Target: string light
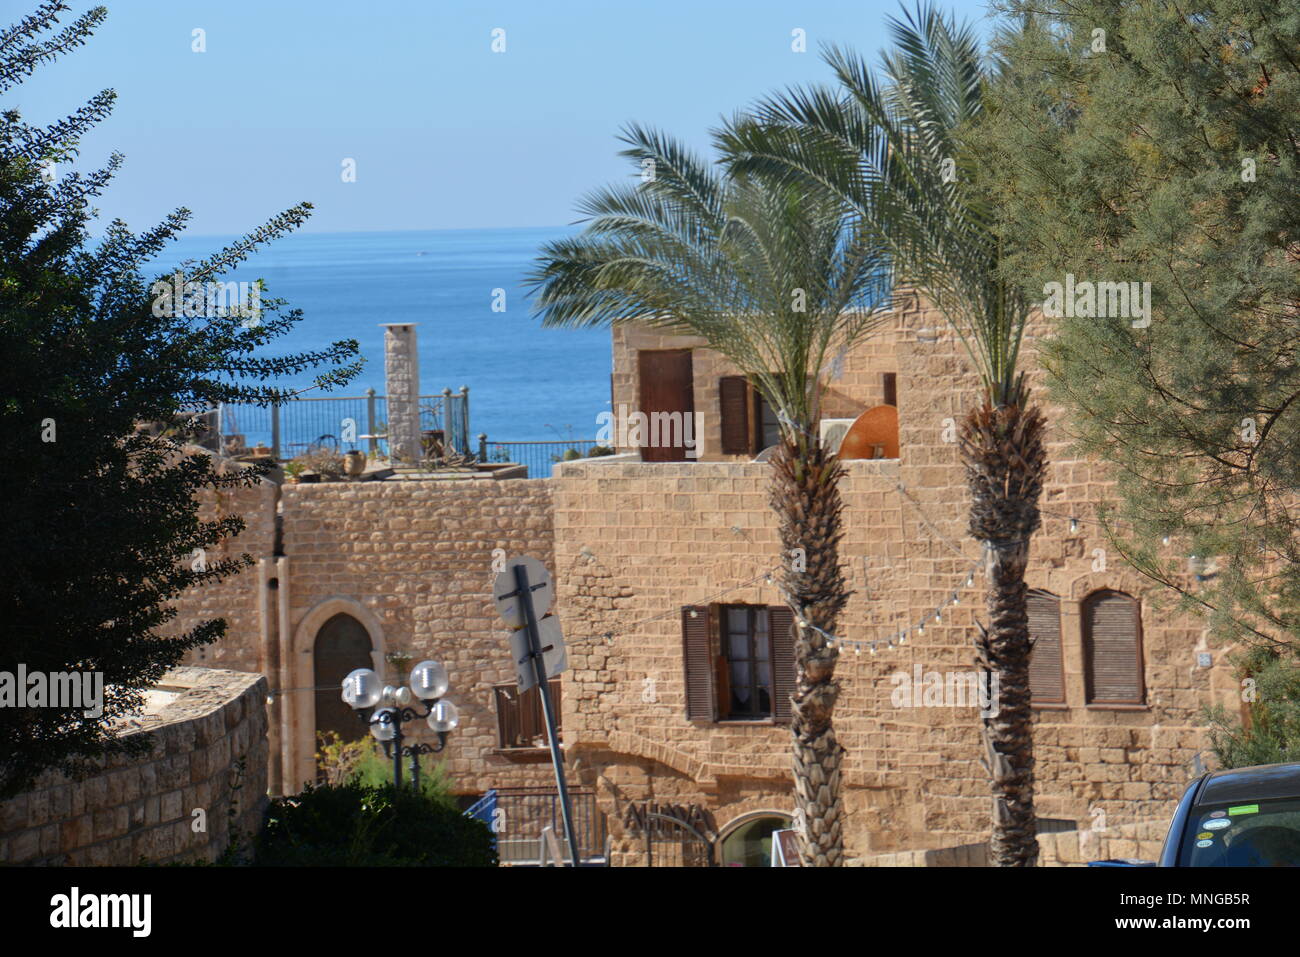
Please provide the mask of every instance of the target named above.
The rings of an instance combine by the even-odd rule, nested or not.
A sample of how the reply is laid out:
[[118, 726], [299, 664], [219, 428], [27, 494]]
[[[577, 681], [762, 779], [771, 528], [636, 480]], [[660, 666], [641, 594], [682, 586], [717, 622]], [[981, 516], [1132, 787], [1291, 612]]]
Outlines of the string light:
[[1076, 533], [1079, 528], [1079, 520], [1075, 517], [1071, 517], [1070, 522], [1070, 533]]

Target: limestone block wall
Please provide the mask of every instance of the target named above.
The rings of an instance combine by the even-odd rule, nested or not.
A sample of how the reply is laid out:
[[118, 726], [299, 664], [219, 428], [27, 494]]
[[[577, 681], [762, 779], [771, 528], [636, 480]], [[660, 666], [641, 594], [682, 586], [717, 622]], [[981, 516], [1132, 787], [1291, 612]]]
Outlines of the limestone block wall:
[[[616, 854], [639, 855], [640, 842], [623, 832], [621, 822], [625, 801], [707, 802], [720, 826], [757, 809], [790, 813], [789, 727], [767, 723], [700, 723], [686, 720], [680, 607], [714, 601], [778, 605], [781, 595], [762, 578], [780, 561], [776, 519], [768, 504], [769, 466], [751, 463], [654, 464], [590, 462], [558, 466], [555, 491], [556, 565], [560, 573], [560, 600], [568, 620], [571, 671], [565, 685], [565, 726], [577, 732], [584, 784], [597, 788], [604, 799]], [[865, 640], [905, 622], [907, 581], [900, 544], [917, 526], [896, 491], [898, 463], [882, 460], [850, 462], [842, 486], [849, 520], [842, 549], [853, 594], [844, 619], [845, 636]], [[879, 718], [893, 688], [870, 681], [877, 658], [849, 653], [841, 659], [840, 738], [849, 751], [844, 773], [857, 814], [867, 815], [864, 790], [883, 787], [892, 757]]]
[[[142, 758], [115, 756], [102, 761], [100, 771], [78, 782], [52, 772], [42, 777], [31, 791], [0, 804], [0, 864], [67, 865], [135, 865], [142, 859], [153, 863], [212, 861], [228, 848], [231, 824], [249, 839], [260, 829], [267, 789], [266, 682], [261, 676], [222, 670], [183, 668], [170, 672], [159, 686], [180, 695], [160, 710], [135, 721], [131, 734], [151, 734], [152, 750]], [[195, 831], [196, 808], [205, 813], [206, 831]]]
[[[692, 723], [685, 721], [679, 607], [716, 601], [775, 604], [777, 591], [754, 578], [778, 561], [776, 520], [767, 503], [767, 466], [734, 462], [672, 464], [592, 462], [560, 466], [555, 473], [555, 550], [563, 609], [574, 611], [571, 633], [572, 691], [566, 685], [566, 721], [592, 749], [586, 783], [602, 789], [618, 849], [623, 801], [706, 801], [723, 827], [742, 803], [789, 811], [788, 730], [778, 726]], [[896, 314], [891, 336], [897, 364], [901, 459], [847, 464], [843, 555], [853, 596], [839, 631], [850, 640], [881, 638], [911, 626], [906, 643], [873, 655], [844, 650], [838, 672], [843, 684], [836, 725], [844, 746], [849, 855], [948, 848], [981, 840], [987, 833], [991, 798], [981, 764], [976, 707], [909, 707], [893, 703], [899, 674], [973, 671], [974, 618], [983, 616], [983, 576], [965, 582], [980, 553], [966, 532], [969, 499], [955, 438], [958, 419], [978, 397], [978, 381], [968, 355], [940, 315], [913, 302]], [[1172, 610], [1102, 537], [1092, 519], [1110, 487], [1104, 464], [1071, 457], [1059, 412], [1049, 407], [1051, 463], [1042, 504], [1050, 512], [1032, 545], [1029, 584], [1061, 596], [1067, 702], [1036, 710], [1038, 813], [1088, 825], [1103, 814], [1113, 827], [1166, 815], [1190, 775], [1193, 756], [1207, 745], [1198, 715], [1200, 705], [1227, 699], [1233, 686], [1221, 649], [1209, 649], [1201, 622]], [[1141, 600], [1146, 703], [1127, 707], [1086, 705], [1080, 603], [1091, 591], [1116, 588]], [[634, 396], [635, 348], [689, 346], [691, 342], [616, 332], [615, 400]], [[863, 403], [875, 402], [865, 391], [887, 357], [851, 360]], [[1043, 326], [1035, 322], [1025, 345], [1026, 365], [1034, 369]], [[913, 626], [954, 594], [960, 599], [920, 633]], [[697, 409], [701, 381], [722, 373], [696, 352]], [[1198, 667], [1196, 652], [1214, 650], [1214, 667]]]
[[[460, 708], [461, 722], [442, 753], [458, 793], [478, 793], [497, 786], [547, 785], [554, 782], [548, 764], [535, 763], [536, 756], [500, 753], [492, 686], [515, 682], [505, 627], [490, 599], [494, 559], [528, 553], [554, 568], [550, 479], [495, 481], [401, 481], [285, 486], [282, 495], [284, 558], [281, 563], [278, 601], [283, 603], [289, 673], [280, 680], [288, 689], [313, 686], [313, 646], [318, 628], [335, 613], [346, 612], [361, 621], [370, 633], [375, 669], [401, 683], [383, 658], [390, 651], [443, 661], [451, 677], [450, 699]], [[290, 699], [295, 754], [285, 766], [297, 774], [299, 783], [314, 777], [314, 706], [311, 692], [293, 692]], [[422, 722], [415, 724], [417, 741], [434, 738]], [[573, 617], [561, 606], [561, 623], [568, 629]]]
[[209, 550], [204, 558], [209, 564], [248, 553], [255, 563], [238, 574], [187, 592], [174, 601], [178, 616], [169, 625], [169, 633], [178, 634], [201, 622], [222, 617], [227, 621], [227, 638], [191, 652], [185, 664], [239, 671], [268, 673], [273, 666], [267, 659], [267, 642], [263, 640], [264, 614], [263, 608], [265, 564], [273, 555], [275, 543], [277, 486], [269, 481], [261, 481], [256, 487], [204, 492], [200, 499], [200, 515], [206, 522], [234, 514], [241, 516], [245, 523], [245, 532]]

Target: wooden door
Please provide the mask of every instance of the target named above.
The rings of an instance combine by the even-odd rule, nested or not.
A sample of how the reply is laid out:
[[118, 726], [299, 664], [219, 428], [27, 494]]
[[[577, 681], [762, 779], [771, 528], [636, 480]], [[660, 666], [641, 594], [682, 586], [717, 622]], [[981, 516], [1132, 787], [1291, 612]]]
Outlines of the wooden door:
[[[646, 444], [642, 448], [642, 460], [648, 462], [670, 462], [687, 461], [685, 442], [680, 440], [687, 421], [694, 413], [692, 350], [654, 350], [638, 352], [639, 392], [639, 409], [651, 423], [656, 422], [655, 413], [679, 414], [680, 418], [674, 418], [676, 425], [670, 429], [647, 428]], [[660, 442], [652, 444], [656, 431]], [[667, 436], [678, 439], [670, 444]], [[694, 436], [697, 443], [701, 437]]]

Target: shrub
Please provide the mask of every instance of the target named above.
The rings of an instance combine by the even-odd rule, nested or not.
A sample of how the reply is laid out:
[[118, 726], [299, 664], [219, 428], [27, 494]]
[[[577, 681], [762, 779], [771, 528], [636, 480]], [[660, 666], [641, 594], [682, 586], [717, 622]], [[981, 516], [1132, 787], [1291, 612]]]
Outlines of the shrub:
[[257, 845], [257, 863], [262, 866], [401, 866], [490, 867], [498, 863], [492, 833], [484, 823], [467, 817], [453, 807], [405, 788], [399, 791], [390, 784], [371, 788], [355, 780], [343, 785], [309, 786], [297, 797], [277, 799], [270, 804]]

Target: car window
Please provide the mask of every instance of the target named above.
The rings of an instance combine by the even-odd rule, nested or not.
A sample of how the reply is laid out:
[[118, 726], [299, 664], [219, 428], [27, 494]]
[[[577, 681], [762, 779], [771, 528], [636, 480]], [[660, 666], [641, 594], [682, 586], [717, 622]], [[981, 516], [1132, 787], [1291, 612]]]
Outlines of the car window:
[[1179, 866], [1300, 866], [1300, 798], [1192, 807], [1179, 854]]

